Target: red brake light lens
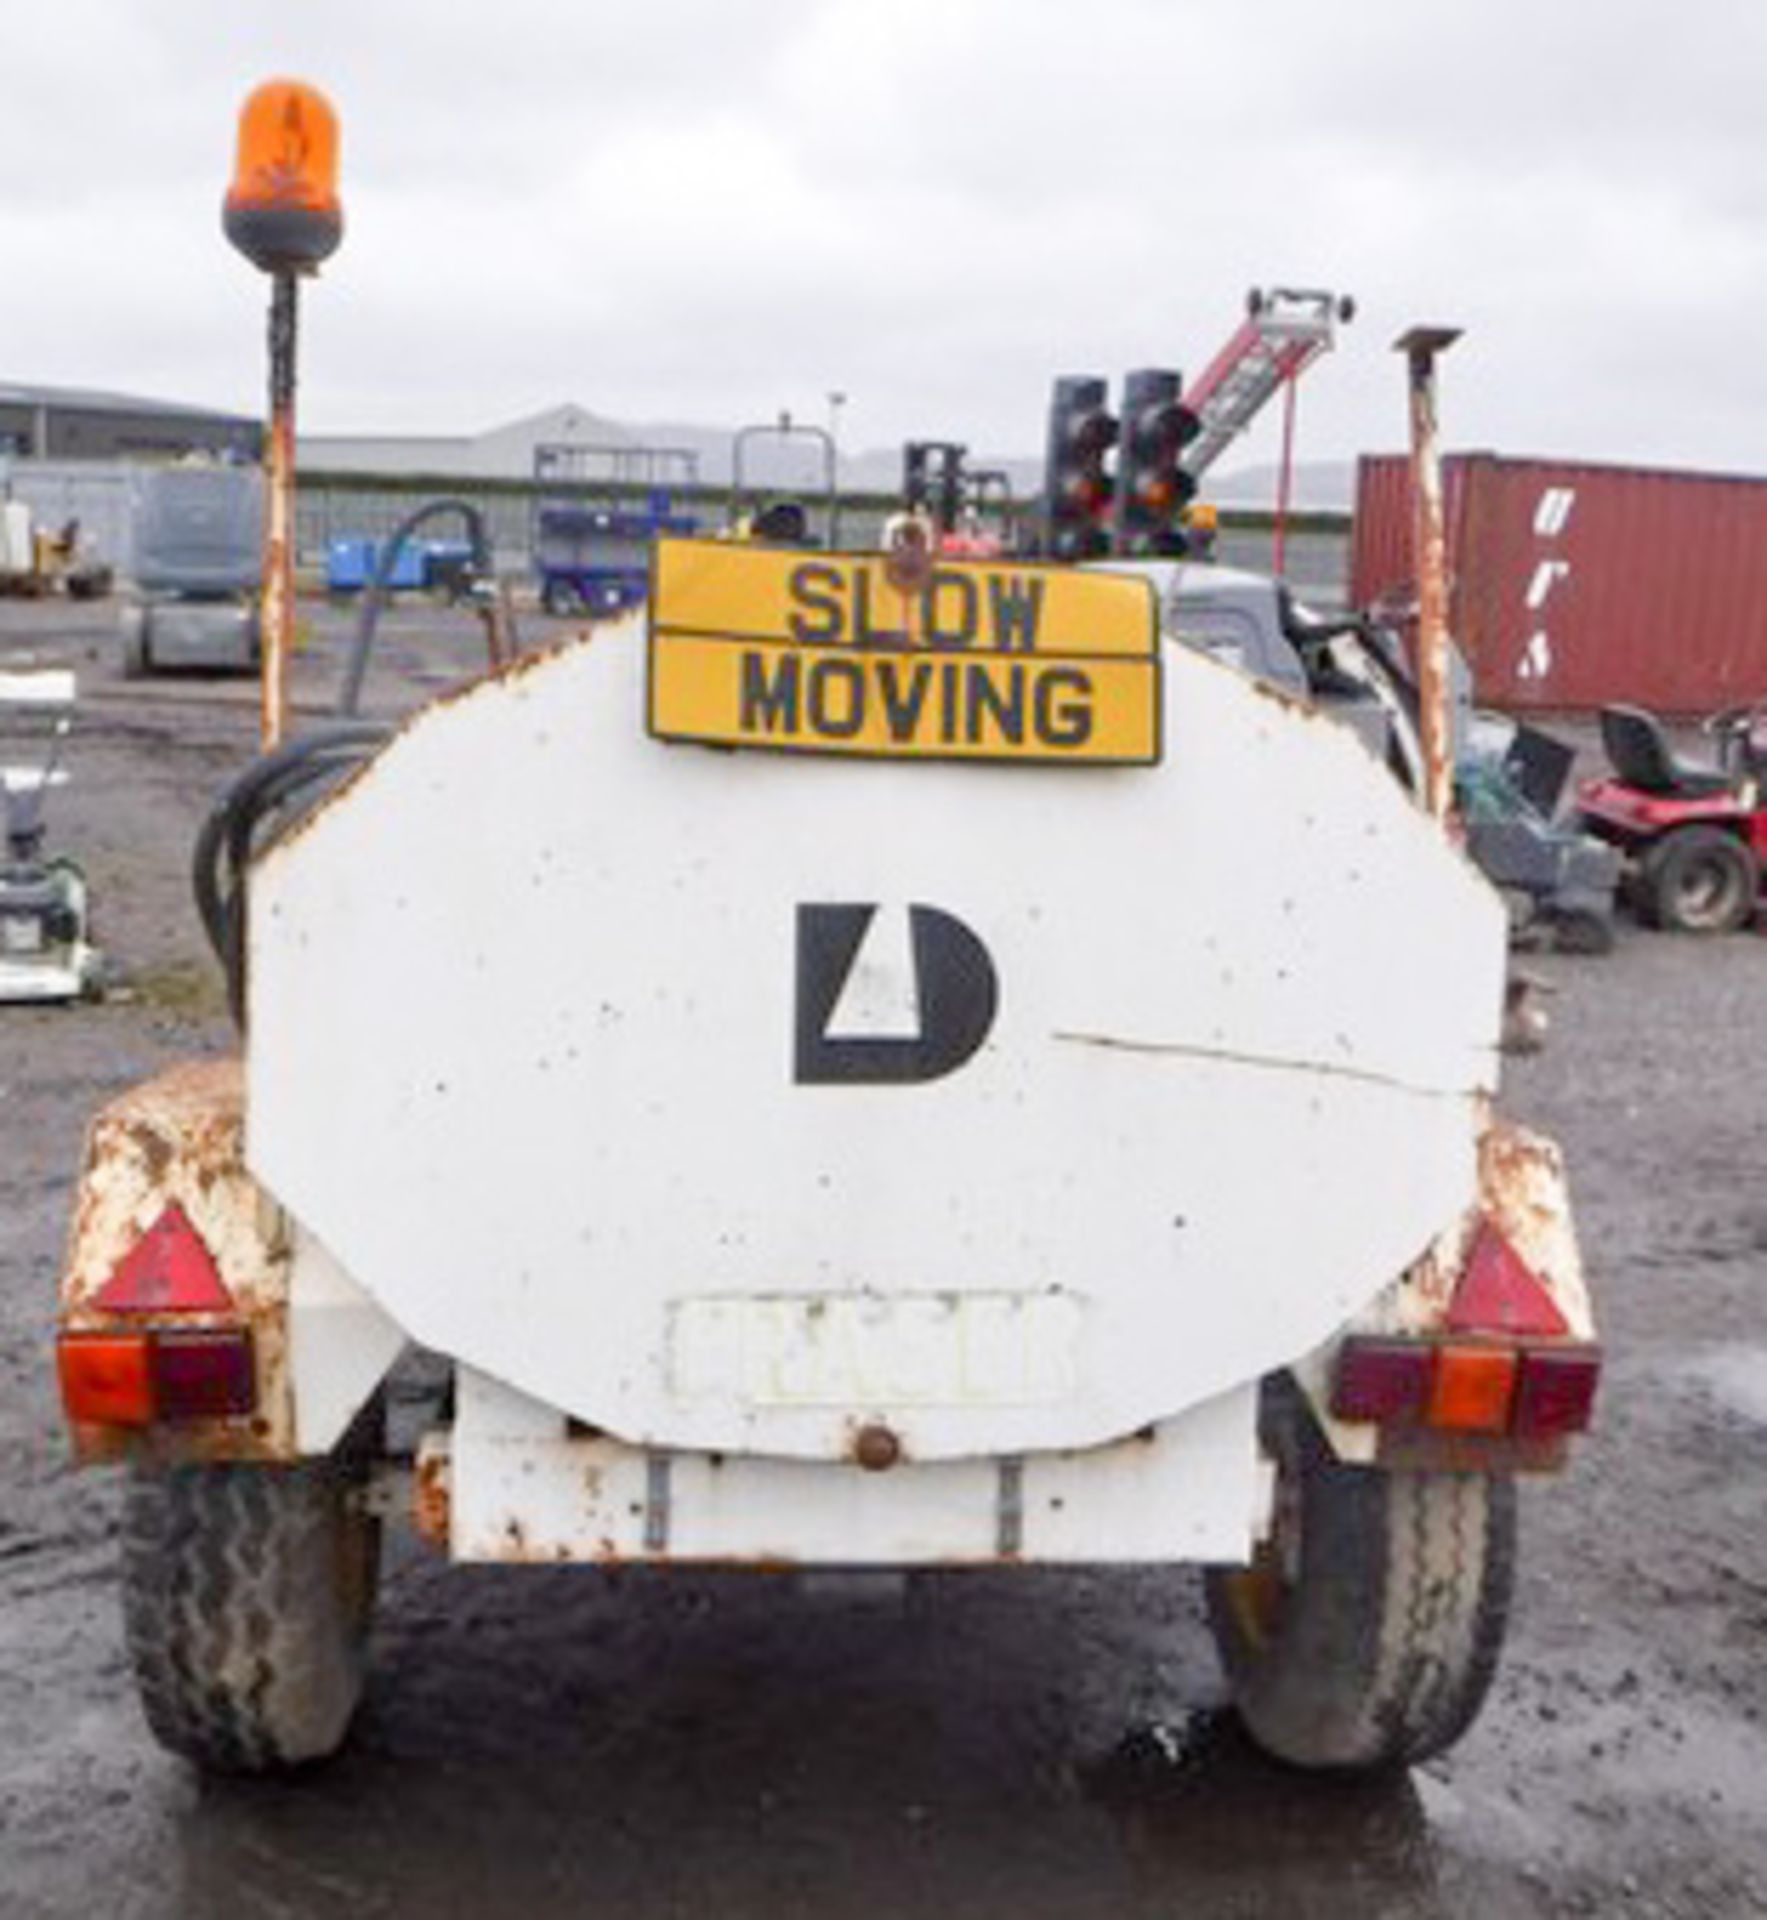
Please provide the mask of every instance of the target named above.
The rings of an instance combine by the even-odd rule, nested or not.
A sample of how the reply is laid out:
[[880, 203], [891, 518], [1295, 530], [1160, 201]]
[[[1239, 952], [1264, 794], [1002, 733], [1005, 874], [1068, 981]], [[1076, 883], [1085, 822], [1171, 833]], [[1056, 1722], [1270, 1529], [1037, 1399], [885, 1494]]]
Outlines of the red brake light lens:
[[1411, 1424], [1420, 1419], [1429, 1400], [1433, 1371], [1433, 1350], [1419, 1341], [1356, 1336], [1346, 1341], [1340, 1351], [1332, 1399], [1332, 1412], [1340, 1419], [1388, 1424]]
[[152, 1341], [151, 1366], [157, 1413], [161, 1420], [178, 1421], [234, 1417], [250, 1413], [256, 1404], [255, 1373], [250, 1333], [243, 1329], [199, 1330], [160, 1330]]
[[1584, 1431], [1590, 1424], [1601, 1365], [1600, 1348], [1590, 1345], [1530, 1349], [1522, 1354], [1512, 1429], [1521, 1437], [1544, 1438]]

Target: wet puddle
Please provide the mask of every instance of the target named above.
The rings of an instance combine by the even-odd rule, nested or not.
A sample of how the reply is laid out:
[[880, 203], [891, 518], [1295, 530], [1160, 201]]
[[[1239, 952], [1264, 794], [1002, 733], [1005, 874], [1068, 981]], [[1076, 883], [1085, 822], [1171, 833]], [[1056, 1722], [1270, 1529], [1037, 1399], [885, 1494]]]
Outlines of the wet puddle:
[[1732, 1411], [1754, 1423], [1767, 1427], [1767, 1347], [1740, 1346], [1707, 1352], [1693, 1359], [1687, 1367], [1688, 1375], [1712, 1393]]

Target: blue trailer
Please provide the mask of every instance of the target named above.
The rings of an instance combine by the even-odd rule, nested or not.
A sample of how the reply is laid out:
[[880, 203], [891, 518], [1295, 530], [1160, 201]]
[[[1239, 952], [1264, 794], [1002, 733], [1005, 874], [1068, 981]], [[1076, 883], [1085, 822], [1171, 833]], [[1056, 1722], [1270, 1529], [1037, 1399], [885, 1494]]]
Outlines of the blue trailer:
[[[450, 540], [406, 541], [397, 556], [386, 587], [394, 591], [418, 591], [451, 584], [471, 555], [466, 543]], [[327, 591], [338, 596], [362, 592], [372, 577], [380, 555], [382, 542], [363, 536], [341, 536], [331, 540], [327, 552]]]

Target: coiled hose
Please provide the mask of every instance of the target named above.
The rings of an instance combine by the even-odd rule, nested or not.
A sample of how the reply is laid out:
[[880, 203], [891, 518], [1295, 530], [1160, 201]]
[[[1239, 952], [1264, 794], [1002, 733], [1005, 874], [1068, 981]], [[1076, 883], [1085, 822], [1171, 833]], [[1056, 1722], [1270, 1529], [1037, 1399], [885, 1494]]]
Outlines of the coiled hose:
[[236, 1024], [244, 1030], [246, 1010], [246, 888], [250, 862], [328, 789], [347, 777], [385, 742], [392, 729], [383, 722], [352, 719], [326, 723], [253, 761], [222, 790], [199, 831], [193, 856], [192, 884], [200, 920], [225, 974], [229, 1007]]

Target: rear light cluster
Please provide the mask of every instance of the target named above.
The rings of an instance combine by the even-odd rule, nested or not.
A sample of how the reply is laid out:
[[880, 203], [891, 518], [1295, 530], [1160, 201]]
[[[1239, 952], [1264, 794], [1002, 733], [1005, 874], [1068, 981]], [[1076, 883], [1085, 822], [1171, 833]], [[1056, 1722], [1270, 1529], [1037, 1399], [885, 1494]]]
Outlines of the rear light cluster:
[[249, 1329], [156, 1328], [123, 1332], [68, 1332], [59, 1337], [58, 1362], [63, 1402], [73, 1422], [125, 1427], [243, 1416], [256, 1406], [256, 1380], [252, 1342]]
[[1456, 1434], [1544, 1441], [1581, 1431], [1589, 1426], [1601, 1362], [1600, 1348], [1592, 1344], [1511, 1344], [1471, 1339], [1355, 1335], [1340, 1348], [1331, 1405], [1341, 1419]]
[[58, 1365], [65, 1410], [75, 1423], [131, 1428], [233, 1417], [250, 1414], [256, 1406], [256, 1374], [250, 1330], [236, 1326], [166, 1324], [165, 1315], [233, 1313], [237, 1309], [207, 1246], [181, 1206], [174, 1200], [133, 1244], [90, 1304], [103, 1314], [141, 1318], [128, 1327], [63, 1332], [58, 1343]]
[[1543, 1442], [1581, 1431], [1589, 1426], [1601, 1363], [1599, 1346], [1576, 1340], [1555, 1298], [1495, 1225], [1488, 1219], [1479, 1224], [1438, 1336], [1352, 1335], [1340, 1347], [1331, 1405], [1337, 1417], [1394, 1429]]

